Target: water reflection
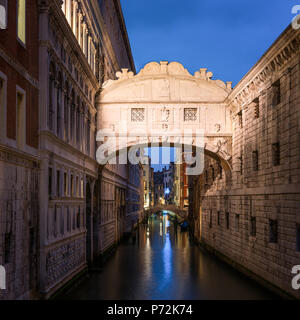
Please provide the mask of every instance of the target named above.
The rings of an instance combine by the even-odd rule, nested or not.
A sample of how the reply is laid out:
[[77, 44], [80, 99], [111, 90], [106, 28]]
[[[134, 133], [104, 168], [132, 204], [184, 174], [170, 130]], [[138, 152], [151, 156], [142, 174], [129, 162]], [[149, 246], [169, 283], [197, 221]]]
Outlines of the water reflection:
[[270, 299], [275, 297], [262, 288], [219, 261], [203, 252], [196, 246], [192, 245], [189, 240], [188, 233], [180, 231], [173, 223], [168, 215], [158, 216], [150, 219], [147, 225], [140, 225], [135, 242], [130, 239], [119, 246], [115, 254], [107, 263], [102, 272], [89, 274], [88, 278], [65, 294], [61, 299]]

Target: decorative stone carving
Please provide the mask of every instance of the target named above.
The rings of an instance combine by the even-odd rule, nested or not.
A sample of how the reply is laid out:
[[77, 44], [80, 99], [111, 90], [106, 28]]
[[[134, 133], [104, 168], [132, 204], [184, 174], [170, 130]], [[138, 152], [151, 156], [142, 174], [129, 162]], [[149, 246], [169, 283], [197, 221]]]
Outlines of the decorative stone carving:
[[122, 80], [129, 79], [134, 77], [134, 73], [131, 71], [127, 71], [129, 70], [124, 68], [123, 67], [122, 72], [118, 72], [116, 73], [116, 77], [120, 80]]
[[164, 106], [161, 110], [161, 121], [164, 122], [168, 122], [169, 120], [170, 114], [170, 110], [165, 107]]

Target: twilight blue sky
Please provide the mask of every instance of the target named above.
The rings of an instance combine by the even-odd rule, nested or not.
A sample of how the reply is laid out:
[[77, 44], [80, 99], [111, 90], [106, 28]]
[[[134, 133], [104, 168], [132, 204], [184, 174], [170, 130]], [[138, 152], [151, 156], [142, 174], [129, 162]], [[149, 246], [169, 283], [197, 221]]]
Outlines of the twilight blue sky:
[[181, 63], [193, 74], [202, 67], [207, 68], [214, 73], [214, 79], [220, 79], [224, 81], [233, 81], [234, 86], [257, 61], [289, 24], [293, 17], [291, 10], [294, 5], [300, 4], [300, 0], [184, 0], [121, 0], [124, 15], [135, 61], [137, 72], [147, 63], [151, 61], [177, 61]]

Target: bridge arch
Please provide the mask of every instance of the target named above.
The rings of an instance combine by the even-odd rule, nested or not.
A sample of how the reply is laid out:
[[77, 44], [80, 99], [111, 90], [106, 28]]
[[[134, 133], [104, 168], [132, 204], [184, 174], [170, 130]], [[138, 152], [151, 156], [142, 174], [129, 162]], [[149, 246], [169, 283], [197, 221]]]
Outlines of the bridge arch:
[[[192, 76], [180, 63], [163, 61], [159, 63], [155, 62], [148, 63], [136, 76], [126, 68], [116, 74], [118, 80], [108, 80], [103, 85], [102, 90], [96, 101], [97, 109], [97, 131], [105, 132], [109, 135], [116, 137], [115, 152], [111, 152], [107, 157], [113, 157], [121, 152], [137, 145], [149, 147], [149, 143], [154, 142], [159, 146], [163, 145], [163, 137], [169, 136], [170, 146], [190, 144], [194, 150], [198, 148], [203, 148], [206, 154], [214, 158], [221, 163], [228, 175], [231, 175], [232, 155], [232, 126], [230, 112], [226, 99], [232, 90], [231, 83], [212, 79], [213, 74], [203, 67]], [[192, 137], [189, 143], [177, 142], [172, 137], [185, 136], [187, 131]], [[203, 141], [199, 144], [195, 138], [200, 130], [203, 135]]]

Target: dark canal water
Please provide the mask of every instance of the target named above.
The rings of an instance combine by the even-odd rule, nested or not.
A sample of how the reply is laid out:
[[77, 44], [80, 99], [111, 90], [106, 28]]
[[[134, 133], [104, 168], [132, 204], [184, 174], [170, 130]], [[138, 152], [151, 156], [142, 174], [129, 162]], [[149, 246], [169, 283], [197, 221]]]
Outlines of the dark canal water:
[[158, 216], [149, 221], [148, 225], [141, 225], [135, 239], [132, 238], [120, 245], [113, 256], [107, 261], [102, 270], [91, 273], [82, 281], [58, 299], [124, 299], [128, 300], [143, 299], [159, 299], [163, 300], [186, 299], [277, 299], [274, 295], [210, 255], [202, 251], [191, 243], [187, 232], [181, 232], [179, 228], [175, 228], [168, 216]]

